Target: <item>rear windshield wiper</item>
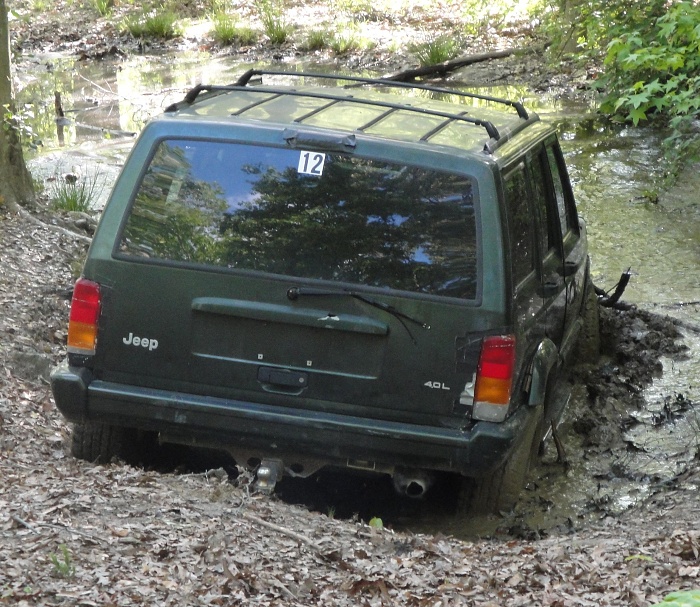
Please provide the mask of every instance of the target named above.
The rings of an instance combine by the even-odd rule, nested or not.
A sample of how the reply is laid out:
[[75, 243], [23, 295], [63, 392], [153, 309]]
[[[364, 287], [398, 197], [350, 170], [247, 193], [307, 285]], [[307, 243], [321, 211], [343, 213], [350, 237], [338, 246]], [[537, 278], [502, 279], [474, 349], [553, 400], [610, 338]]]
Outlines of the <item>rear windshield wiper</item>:
[[398, 319], [407, 331], [414, 344], [418, 344], [415, 339], [404, 320], [409, 321], [426, 330], [430, 330], [430, 325], [399, 310], [393, 306], [366, 296], [355, 291], [349, 290], [336, 290], [307, 287], [291, 287], [287, 292], [288, 299], [294, 301], [303, 296], [321, 297], [326, 296], [342, 296], [351, 297], [369, 305], [384, 311], [392, 315]]

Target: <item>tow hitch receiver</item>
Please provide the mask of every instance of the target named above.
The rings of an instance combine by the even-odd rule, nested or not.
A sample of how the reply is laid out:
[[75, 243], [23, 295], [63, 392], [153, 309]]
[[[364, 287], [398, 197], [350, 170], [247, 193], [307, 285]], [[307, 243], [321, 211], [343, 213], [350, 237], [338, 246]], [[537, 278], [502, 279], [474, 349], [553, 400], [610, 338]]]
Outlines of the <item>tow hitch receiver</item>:
[[277, 482], [282, 478], [284, 469], [282, 460], [272, 459], [264, 459], [257, 468], [255, 486], [256, 490], [268, 496], [273, 493]]

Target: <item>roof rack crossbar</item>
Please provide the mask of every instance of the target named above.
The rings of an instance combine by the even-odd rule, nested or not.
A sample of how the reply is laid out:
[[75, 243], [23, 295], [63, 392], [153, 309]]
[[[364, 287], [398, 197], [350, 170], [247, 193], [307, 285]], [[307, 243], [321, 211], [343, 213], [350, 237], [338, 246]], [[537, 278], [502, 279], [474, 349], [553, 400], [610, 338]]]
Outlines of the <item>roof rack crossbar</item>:
[[338, 100], [332, 100], [328, 103], [324, 104], [310, 111], [305, 114], [294, 119], [294, 122], [298, 122], [300, 123], [316, 114], [321, 112], [338, 103]]
[[[313, 98], [333, 100], [340, 102], [344, 101], [377, 107], [384, 107], [389, 109], [406, 111], [425, 115], [445, 118], [451, 121], [470, 123], [484, 128], [491, 139], [497, 140], [501, 137], [497, 128], [489, 121], [477, 119], [467, 116], [418, 107], [408, 106], [402, 104], [351, 97], [346, 97], [325, 93], [306, 91], [298, 91], [286, 89], [277, 89], [270, 87], [265, 87], [264, 92], [270, 93], [270, 97], [256, 102], [238, 111], [233, 115], [240, 115], [251, 108], [283, 95], [298, 96]], [[198, 85], [197, 89], [211, 92], [238, 91], [252, 91], [256, 89], [235, 85]]]
[[365, 131], [373, 126], [377, 123], [389, 116], [391, 114], [397, 111], [397, 108], [390, 108], [388, 109], [358, 128], [359, 131]]
[[[279, 98], [283, 94], [279, 93], [275, 93], [277, 94], [271, 92], [272, 94], [262, 99], [260, 99], [246, 106], [235, 111], [231, 115], [235, 116], [240, 115], [245, 112], [269, 101]], [[214, 89], [218, 90], [218, 87], [211, 87]]]
[[441, 87], [396, 81], [385, 78], [368, 78], [356, 76], [345, 76], [330, 74], [303, 72], [286, 72], [282, 70], [272, 70], [250, 69], [241, 76], [235, 84], [242, 86], [246, 86], [253, 76], [271, 75], [297, 77], [304, 77], [354, 82], [360, 84], [373, 84], [401, 88], [416, 89], [459, 96], [502, 104], [514, 108], [520, 118], [527, 120], [529, 115], [522, 103], [502, 98], [463, 91], [458, 91]]
[[[440, 124], [430, 131], [425, 134], [421, 137], [421, 141], [428, 141], [432, 137], [444, 129], [450, 124], [451, 120], [445, 120]], [[461, 116], [465, 116], [468, 112], [464, 111], [459, 114]]]

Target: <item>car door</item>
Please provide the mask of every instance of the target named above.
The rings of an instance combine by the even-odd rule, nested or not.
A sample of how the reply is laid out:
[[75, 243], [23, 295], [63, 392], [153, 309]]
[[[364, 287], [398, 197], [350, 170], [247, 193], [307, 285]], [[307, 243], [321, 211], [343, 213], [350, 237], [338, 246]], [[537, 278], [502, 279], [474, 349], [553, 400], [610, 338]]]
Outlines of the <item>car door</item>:
[[563, 276], [566, 288], [566, 303], [565, 318], [561, 348], [567, 351], [576, 339], [576, 324], [582, 304], [587, 270], [587, 253], [586, 244], [578, 217], [568, 175], [562, 154], [556, 138], [552, 138], [545, 145], [545, 165], [548, 178], [550, 205], [554, 217], [549, 227], [557, 231], [561, 242], [563, 261]]
[[518, 337], [518, 354], [521, 360], [528, 360], [546, 334], [546, 313], [543, 305], [541, 276], [538, 267], [540, 263], [538, 250], [536, 210], [533, 206], [529, 176], [525, 159], [520, 161], [504, 170], [504, 197], [506, 206], [512, 292], [513, 310], [513, 319]]
[[563, 341], [567, 301], [567, 286], [564, 269], [565, 268], [563, 246], [557, 203], [549, 166], [549, 158], [543, 146], [537, 146], [526, 158], [528, 182], [536, 226], [538, 268], [541, 281], [540, 290], [545, 311], [545, 334], [559, 347]]

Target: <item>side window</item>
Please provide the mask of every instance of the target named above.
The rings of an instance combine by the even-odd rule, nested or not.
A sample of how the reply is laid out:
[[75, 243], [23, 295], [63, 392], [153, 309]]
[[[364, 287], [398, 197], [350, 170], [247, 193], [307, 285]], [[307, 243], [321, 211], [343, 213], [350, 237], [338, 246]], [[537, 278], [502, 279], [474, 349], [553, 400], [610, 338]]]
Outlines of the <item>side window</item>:
[[557, 232], [558, 220], [555, 216], [556, 210], [551, 200], [548, 187], [549, 177], [546, 172], [547, 168], [546, 158], [543, 151], [529, 161], [530, 182], [537, 222], [539, 227], [538, 236], [540, 248], [544, 257], [550, 249], [558, 248], [559, 238]]
[[571, 230], [578, 231], [578, 223], [573, 203], [573, 197], [570, 188], [560, 149], [557, 143], [547, 145], [547, 156], [549, 168], [554, 191], [557, 203], [559, 222], [562, 234], [565, 235]]
[[505, 198], [508, 214], [508, 227], [512, 249], [514, 284], [520, 283], [534, 268], [535, 257], [533, 233], [534, 233], [533, 217], [528, 200], [528, 189], [524, 165], [521, 163], [505, 177], [504, 183], [505, 187]]

